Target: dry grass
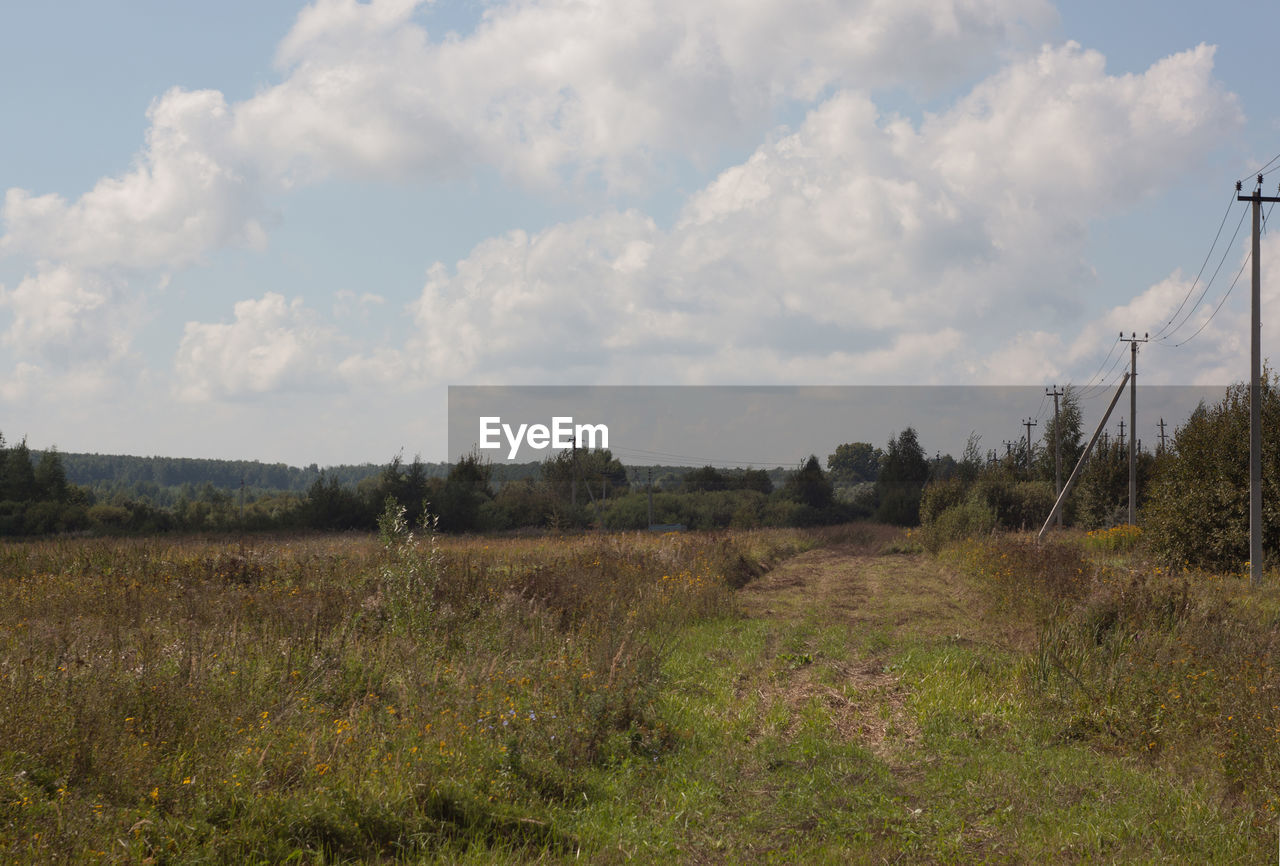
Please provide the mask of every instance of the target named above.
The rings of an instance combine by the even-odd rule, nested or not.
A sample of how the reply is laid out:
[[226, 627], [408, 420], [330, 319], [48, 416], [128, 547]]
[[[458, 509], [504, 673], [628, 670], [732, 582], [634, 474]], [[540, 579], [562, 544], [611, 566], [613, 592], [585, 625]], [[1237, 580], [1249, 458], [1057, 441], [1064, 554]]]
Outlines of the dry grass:
[[655, 711], [662, 643], [680, 624], [733, 611], [730, 582], [809, 542], [799, 533], [438, 540], [421, 532], [386, 546], [367, 536], [260, 539], [246, 547], [196, 539], [44, 541], [0, 547], [0, 854], [12, 863], [68, 860], [275, 862], [297, 855], [308, 861], [415, 856], [443, 857], [479, 846], [496, 851], [556, 851], [582, 843], [555, 828], [554, 812], [592, 786], [592, 774], [620, 762], [657, 757], [678, 741]]

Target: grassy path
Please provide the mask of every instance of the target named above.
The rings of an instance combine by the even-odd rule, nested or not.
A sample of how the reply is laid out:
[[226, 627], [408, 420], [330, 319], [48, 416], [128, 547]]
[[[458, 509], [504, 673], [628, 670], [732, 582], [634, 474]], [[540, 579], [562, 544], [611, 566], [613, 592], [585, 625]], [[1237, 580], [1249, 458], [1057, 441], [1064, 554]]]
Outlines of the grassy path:
[[[1022, 689], [1022, 666], [1035, 635], [1029, 625], [1000, 615], [936, 560], [919, 554], [881, 553], [883, 538], [813, 550], [787, 561], [739, 593], [745, 617], [697, 626], [676, 637], [667, 672], [673, 680], [669, 709], [689, 741], [660, 771], [630, 767], [619, 776], [616, 796], [584, 814], [583, 838], [597, 837], [602, 852], [623, 860], [671, 859], [686, 862], [918, 863], [1022, 862], [1267, 863], [1256, 832], [1233, 824], [1213, 793], [1191, 779], [1172, 779], [1157, 766], [1076, 742], [1066, 724], [1034, 710]], [[636, 814], [637, 795], [651, 806]]]

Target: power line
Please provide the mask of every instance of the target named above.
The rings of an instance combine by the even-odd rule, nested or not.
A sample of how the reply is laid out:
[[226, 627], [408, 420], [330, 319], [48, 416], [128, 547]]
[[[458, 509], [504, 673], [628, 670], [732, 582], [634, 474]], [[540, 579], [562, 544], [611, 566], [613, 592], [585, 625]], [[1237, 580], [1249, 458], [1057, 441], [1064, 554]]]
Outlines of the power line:
[[1240, 268], [1228, 289], [1219, 302], [1210, 316], [1192, 335], [1181, 342], [1173, 345], [1172, 348], [1178, 348], [1184, 346], [1202, 332], [1207, 325], [1211, 322], [1232, 292], [1244, 270], [1248, 265], [1251, 259], [1251, 252], [1246, 257]]
[[1215, 270], [1199, 296], [1183, 318], [1171, 331], [1167, 325], [1161, 330], [1162, 336], [1155, 338], [1159, 342], [1167, 342], [1187, 323], [1213, 284], [1233, 246], [1245, 218], [1249, 211], [1247, 207], [1241, 209], [1241, 216], [1233, 233], [1231, 240], [1226, 246]]
[[[1172, 348], [1178, 348], [1187, 344], [1206, 328], [1217, 314], [1235, 287], [1243, 273], [1244, 269], [1249, 266], [1252, 256], [1252, 250], [1246, 256], [1234, 279], [1226, 292], [1215, 307], [1213, 312], [1197, 330], [1187, 338], [1179, 343], [1173, 345]], [[1262, 220], [1265, 224], [1274, 205], [1274, 202], [1262, 216]], [[1180, 324], [1177, 329], [1165, 336], [1166, 342], [1182, 325]]]
[[1265, 173], [1265, 171], [1273, 165], [1280, 161], [1280, 154], [1273, 157], [1264, 165], [1255, 171], [1249, 172], [1247, 176], [1259, 176]]
[[[1111, 384], [1108, 379], [1119, 364], [1123, 357], [1123, 353], [1119, 353], [1115, 358], [1098, 383], [1094, 385], [1087, 384], [1079, 389], [1079, 399], [1091, 399], [1101, 393], [1105, 393], [1109, 389]], [[1121, 345], [1119, 338], [1111, 350]], [[1110, 357], [1110, 351], [1107, 356]]]
[[1212, 243], [1196, 276], [1183, 299], [1168, 321], [1160, 330], [1156, 332], [1152, 339], [1159, 340], [1166, 329], [1171, 325], [1183, 308], [1194, 289], [1203, 274], [1204, 270], [1214, 251], [1232, 207], [1237, 204], [1233, 195], [1229, 201]]
[[1095, 372], [1083, 386], [1075, 386], [1078, 391], [1083, 391], [1091, 387], [1095, 379], [1101, 374], [1105, 377], [1103, 371], [1111, 357], [1112, 351], [1113, 353], [1120, 344], [1118, 340], [1109, 351]]

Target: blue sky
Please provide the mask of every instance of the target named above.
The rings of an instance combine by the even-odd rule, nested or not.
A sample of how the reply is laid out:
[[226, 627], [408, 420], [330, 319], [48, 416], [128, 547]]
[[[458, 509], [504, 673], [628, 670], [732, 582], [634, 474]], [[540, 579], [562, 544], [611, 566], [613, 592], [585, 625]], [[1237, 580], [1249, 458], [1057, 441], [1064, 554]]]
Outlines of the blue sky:
[[[0, 432], [38, 448], [331, 463], [384, 460], [398, 451], [443, 457], [447, 385], [1090, 384], [1120, 329], [1157, 330], [1190, 289], [1238, 178], [1280, 151], [1280, 106], [1271, 88], [1268, 37], [1280, 28], [1280, 12], [1268, 5], [949, 0], [838, 2], [573, 2], [569, 0], [174, 4], [170, 2], [13, 4], [0, 13], [0, 102], [8, 132], [0, 141]], [[1247, 250], [1242, 235], [1225, 253], [1222, 273], [1173, 340], [1144, 349], [1142, 370], [1152, 384], [1229, 383], [1247, 370], [1247, 293], [1241, 284], [1192, 342], [1173, 348], [1208, 320]], [[1264, 305], [1280, 304], [1280, 266], [1264, 242]], [[1016, 434], [1016, 419], [993, 420], [988, 441]]]

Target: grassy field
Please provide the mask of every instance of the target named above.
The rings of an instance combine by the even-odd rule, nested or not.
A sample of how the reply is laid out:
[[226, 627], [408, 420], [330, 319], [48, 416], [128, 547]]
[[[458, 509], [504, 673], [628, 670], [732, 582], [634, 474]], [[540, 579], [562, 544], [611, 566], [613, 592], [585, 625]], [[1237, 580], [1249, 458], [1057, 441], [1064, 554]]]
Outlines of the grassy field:
[[1108, 535], [1036, 547], [1013, 536], [969, 542], [930, 557], [898, 532], [864, 525], [830, 530], [529, 538], [439, 538], [389, 525], [386, 543], [370, 537], [256, 539], [244, 546], [199, 540], [66, 540], [0, 546], [0, 861], [169, 863], [510, 862], [1269, 862], [1276, 854], [1280, 704], [1273, 670], [1280, 595], [1272, 585], [1252, 594], [1237, 578], [1165, 573], [1141, 561], [1140, 539]]

